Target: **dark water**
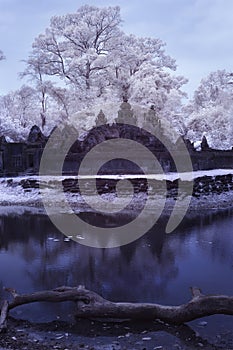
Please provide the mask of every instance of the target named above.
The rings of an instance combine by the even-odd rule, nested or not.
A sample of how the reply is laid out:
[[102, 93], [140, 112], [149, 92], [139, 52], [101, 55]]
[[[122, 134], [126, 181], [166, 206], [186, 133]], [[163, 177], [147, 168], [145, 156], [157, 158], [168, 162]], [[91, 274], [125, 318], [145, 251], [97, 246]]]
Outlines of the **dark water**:
[[[68, 285], [72, 286], [81, 284], [111, 300], [140, 302], [156, 302], [164, 304], [178, 304], [188, 301], [190, 297], [189, 286], [198, 286], [207, 294], [233, 294], [233, 214], [224, 212], [185, 220], [175, 233], [168, 235], [164, 234], [164, 224], [163, 220], [156, 224], [152, 230], [143, 237], [135, 242], [119, 248], [105, 249], [89, 248], [72, 241], [66, 242], [64, 236], [55, 229], [47, 217], [42, 215], [7, 215], [0, 217], [0, 284], [0, 289], [2, 294], [2, 286], [15, 288], [19, 293], [26, 293], [38, 290], [48, 289], [63, 285]], [[73, 308], [69, 303], [54, 304], [38, 303], [17, 308], [11, 313], [18, 317], [40, 322], [52, 320], [57, 317], [70, 319]], [[232, 329], [232, 318], [225, 316], [213, 316], [204, 319], [208, 321], [207, 330], [213, 333], [217, 329]], [[194, 326], [200, 321], [195, 321]]]

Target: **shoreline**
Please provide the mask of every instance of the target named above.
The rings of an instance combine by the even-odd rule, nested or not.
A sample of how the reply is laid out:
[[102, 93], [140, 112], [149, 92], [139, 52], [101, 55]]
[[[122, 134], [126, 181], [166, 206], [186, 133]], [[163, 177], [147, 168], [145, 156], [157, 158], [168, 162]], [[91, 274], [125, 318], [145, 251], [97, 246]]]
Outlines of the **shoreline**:
[[[195, 350], [199, 348], [207, 350], [218, 349], [233, 349], [233, 334], [228, 329], [228, 335], [219, 332], [210, 336], [205, 334], [205, 327], [201, 325], [202, 319], [200, 319], [200, 326], [186, 325], [178, 327], [154, 322], [149, 325], [125, 322], [118, 324], [103, 322], [82, 320], [77, 323], [70, 322], [56, 321], [45, 323], [36, 323], [9, 317], [9, 328], [5, 334], [0, 334], [0, 350], [51, 350], [55, 349], [68, 350], [132, 350], [152, 349], [163, 350], [179, 349], [184, 350]], [[0, 215], [21, 215], [25, 214], [46, 215], [39, 193], [39, 188], [28, 187], [24, 189], [19, 179], [15, 178], [10, 184], [2, 183], [4, 190], [4, 200], [0, 199]], [[233, 210], [233, 189], [227, 192], [215, 193], [192, 196], [189, 208], [186, 214], [187, 218], [192, 220], [202, 216]], [[81, 212], [90, 211], [78, 192], [73, 193], [68, 191], [66, 195], [68, 201], [77, 213]], [[182, 211], [183, 206], [182, 201], [188, 197], [183, 194], [178, 200], [175, 195], [168, 197], [161, 217], [169, 217], [173, 210], [175, 202]], [[131, 215], [133, 210], [139, 210], [141, 204], [147, 197], [146, 193], [140, 192], [135, 195], [134, 205], [125, 210], [124, 215]], [[50, 187], [49, 192], [54, 207], [63, 208], [55, 188]], [[160, 207], [161, 194], [153, 198], [154, 207]], [[111, 194], [110, 198], [105, 194], [101, 195], [107, 199], [115, 199], [115, 195]], [[93, 204], [97, 198], [93, 195]], [[151, 206], [152, 214], [154, 208]]]
[[[189, 216], [196, 213], [201, 214], [209, 212], [215, 212], [229, 210], [233, 209], [233, 190], [217, 194], [216, 193], [208, 194], [204, 194], [197, 197], [195, 196], [181, 196], [181, 198], [167, 197], [161, 216], [167, 217], [172, 213], [175, 204], [178, 210], [182, 211], [183, 207], [183, 199], [190, 201], [188, 209], [186, 213]], [[35, 214], [47, 215], [42, 201], [39, 192], [34, 189], [25, 193], [21, 187], [20, 196], [12, 194], [15, 188], [16, 187], [9, 188], [11, 193], [7, 195], [8, 198], [2, 199], [0, 196], [0, 215], [6, 215], [12, 213], [22, 214], [25, 212]], [[68, 214], [72, 212], [72, 210], [76, 213], [91, 212], [95, 212], [83, 199], [81, 195], [76, 193], [75, 194], [69, 193], [65, 195], [67, 202], [70, 207]], [[126, 207], [122, 212], [126, 215], [131, 215], [135, 211], [139, 211], [142, 207], [142, 203], [145, 203], [147, 197], [146, 193], [141, 192], [135, 195], [134, 202]], [[66, 213], [66, 202], [63, 206], [62, 202], [59, 198], [52, 190], [50, 194], [51, 198], [50, 200], [54, 207], [54, 214]], [[164, 197], [160, 195], [155, 195], [151, 200], [151, 205], [149, 208], [152, 212], [160, 207], [164, 201]], [[93, 206], [98, 205], [98, 199], [94, 196], [90, 197], [93, 202]], [[124, 199], [128, 204], [127, 196], [121, 199], [124, 205]], [[106, 199], [106, 195], [101, 195], [102, 199]], [[111, 202], [116, 196], [111, 196]]]
[[202, 331], [205, 327], [200, 320], [195, 328], [188, 324], [177, 326], [166, 324], [157, 320], [148, 322], [141, 322], [121, 321], [112, 323], [111, 321], [88, 320], [82, 319], [77, 322], [67, 322], [58, 320], [46, 323], [32, 323], [28, 321], [9, 317], [8, 328], [5, 333], [0, 333], [0, 350], [51, 350], [55, 349], [64, 350], [79, 350], [83, 349], [90, 350], [155, 350], [169, 350], [173, 349], [186, 350], [194, 350], [198, 349], [211, 350], [231, 350], [233, 345], [233, 336], [232, 331], [224, 332], [219, 332], [216, 337], [205, 336]]

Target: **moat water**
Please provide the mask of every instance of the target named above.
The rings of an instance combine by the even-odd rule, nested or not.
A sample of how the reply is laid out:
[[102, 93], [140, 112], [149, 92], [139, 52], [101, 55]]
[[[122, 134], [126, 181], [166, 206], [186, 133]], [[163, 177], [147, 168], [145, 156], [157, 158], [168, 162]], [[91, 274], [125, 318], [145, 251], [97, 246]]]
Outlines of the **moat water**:
[[[27, 214], [22, 215], [16, 214], [0, 216], [0, 286], [1, 296], [4, 296], [3, 287], [10, 287], [15, 289], [20, 293], [28, 293], [45, 289], [50, 289], [64, 285], [74, 286], [80, 284], [99, 293], [106, 298], [115, 301], [150, 302], [172, 305], [176, 305], [186, 302], [190, 299], [190, 286], [200, 287], [205, 294], [233, 294], [233, 212], [224, 212], [216, 214], [211, 213], [191, 219], [186, 218], [173, 234], [164, 234], [165, 221], [161, 220], [145, 235], [133, 243], [117, 248], [106, 249], [90, 248], [69, 240], [54, 227], [47, 216], [43, 215]], [[17, 308], [11, 312], [16, 317], [38, 322], [46, 322], [58, 318], [72, 321], [73, 303], [36, 303]], [[232, 331], [232, 318], [228, 316], [210, 316], [204, 319], [207, 323], [204, 332], [215, 334], [218, 330], [227, 331]], [[200, 319], [191, 323], [193, 327], [198, 327]], [[94, 217], [97, 222], [99, 217]]]

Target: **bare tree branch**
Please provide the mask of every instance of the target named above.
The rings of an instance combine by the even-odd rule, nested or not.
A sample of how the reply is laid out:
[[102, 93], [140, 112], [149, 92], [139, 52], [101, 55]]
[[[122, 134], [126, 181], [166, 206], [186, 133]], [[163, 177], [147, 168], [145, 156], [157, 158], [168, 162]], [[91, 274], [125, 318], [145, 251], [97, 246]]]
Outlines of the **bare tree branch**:
[[87, 290], [84, 286], [72, 287], [63, 286], [52, 290], [46, 290], [24, 295], [17, 294], [15, 290], [11, 289], [6, 289], [13, 297], [12, 302], [4, 301], [1, 309], [0, 324], [0, 332], [6, 328], [6, 322], [8, 311], [18, 306], [30, 303], [43, 301], [52, 302], [56, 302], [71, 301], [75, 302], [77, 308], [74, 314], [75, 318], [85, 318], [90, 319], [97, 318], [108, 319], [106, 318], [152, 320], [158, 319], [164, 322], [172, 324], [181, 324], [206, 316], [217, 314], [233, 315], [233, 297], [222, 295], [203, 295], [199, 288], [191, 288], [192, 298], [188, 303], [177, 306], [167, 306], [151, 303], [138, 303], [112, 302], [105, 299], [93, 291]]

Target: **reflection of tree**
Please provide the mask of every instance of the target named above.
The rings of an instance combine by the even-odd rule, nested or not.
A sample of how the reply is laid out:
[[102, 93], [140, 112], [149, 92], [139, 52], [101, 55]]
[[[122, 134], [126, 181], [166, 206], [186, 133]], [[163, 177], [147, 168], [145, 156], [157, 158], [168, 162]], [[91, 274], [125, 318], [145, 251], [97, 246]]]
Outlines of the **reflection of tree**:
[[53, 232], [57, 232], [54, 230], [52, 225], [45, 216], [41, 215], [24, 215], [19, 215], [3, 216], [1, 217], [0, 232], [0, 250], [4, 247], [7, 251], [9, 245], [11, 245], [11, 249], [13, 249], [15, 243], [20, 243], [28, 244], [31, 237], [36, 238], [36, 240], [42, 244], [44, 239], [43, 235], [40, 233], [50, 230]]
[[186, 226], [188, 227], [183, 227], [183, 237], [187, 239], [191, 234], [196, 236], [196, 242], [201, 249], [206, 253], [210, 251], [211, 253], [211, 260], [216, 260], [222, 263], [226, 264], [231, 268], [233, 263], [232, 258], [233, 260], [232, 250], [233, 252], [232, 229], [232, 210], [224, 210], [215, 212], [209, 211], [191, 220], [186, 220]]
[[42, 288], [49, 289], [55, 286], [67, 284], [70, 285], [83, 284], [88, 288], [101, 292], [104, 296], [109, 297], [115, 300], [119, 299], [136, 301], [143, 300], [156, 300], [157, 296], [163, 295], [166, 289], [167, 283], [177, 275], [177, 269], [174, 265], [175, 259], [171, 249], [167, 244], [167, 247], [159, 259], [150, 252], [152, 244], [147, 244], [147, 240], [139, 240], [128, 245], [112, 249], [98, 249], [81, 246], [73, 242], [65, 243], [61, 240], [58, 242], [49, 241], [44, 240], [43, 247], [36, 247], [41, 250], [36, 253], [42, 257], [27, 269], [35, 289]]
[[120, 251], [121, 255], [124, 259], [127, 265], [129, 265], [133, 259], [134, 256], [136, 251], [139, 244], [139, 240], [138, 240], [136, 241], [135, 241], [130, 244], [125, 245], [120, 247]]
[[165, 238], [165, 225], [160, 219], [160, 221], [156, 223], [154, 227], [147, 233], [146, 238], [147, 244], [149, 245], [152, 255], [155, 256], [160, 260], [164, 244]]
[[232, 228], [232, 217], [224, 219], [224, 222], [220, 221], [216, 221], [212, 235], [212, 239], [211, 252], [212, 256], [215, 260], [219, 260], [222, 263], [227, 264], [232, 270], [233, 264], [233, 256], [232, 252], [233, 252]]
[[[63, 235], [58, 233], [46, 217], [42, 216], [24, 215], [26, 216], [3, 217], [1, 227], [4, 227], [4, 232], [1, 230], [2, 242], [12, 253], [17, 252], [24, 259], [28, 273], [33, 285], [32, 289], [38, 289], [42, 288], [47, 289], [66, 284], [70, 285], [83, 284], [89, 288], [100, 292], [107, 297], [117, 300], [118, 298], [138, 301], [139, 300], [147, 299], [155, 300], [157, 295], [163, 295], [166, 289], [166, 286], [170, 279], [176, 276], [177, 271], [174, 267], [175, 260], [172, 256], [172, 251], [169, 246], [165, 247], [162, 234], [149, 244], [150, 238], [142, 239], [122, 247], [111, 249], [98, 249], [82, 246], [72, 241], [68, 242], [63, 241]], [[50, 237], [57, 238], [58, 241], [47, 239]]]

